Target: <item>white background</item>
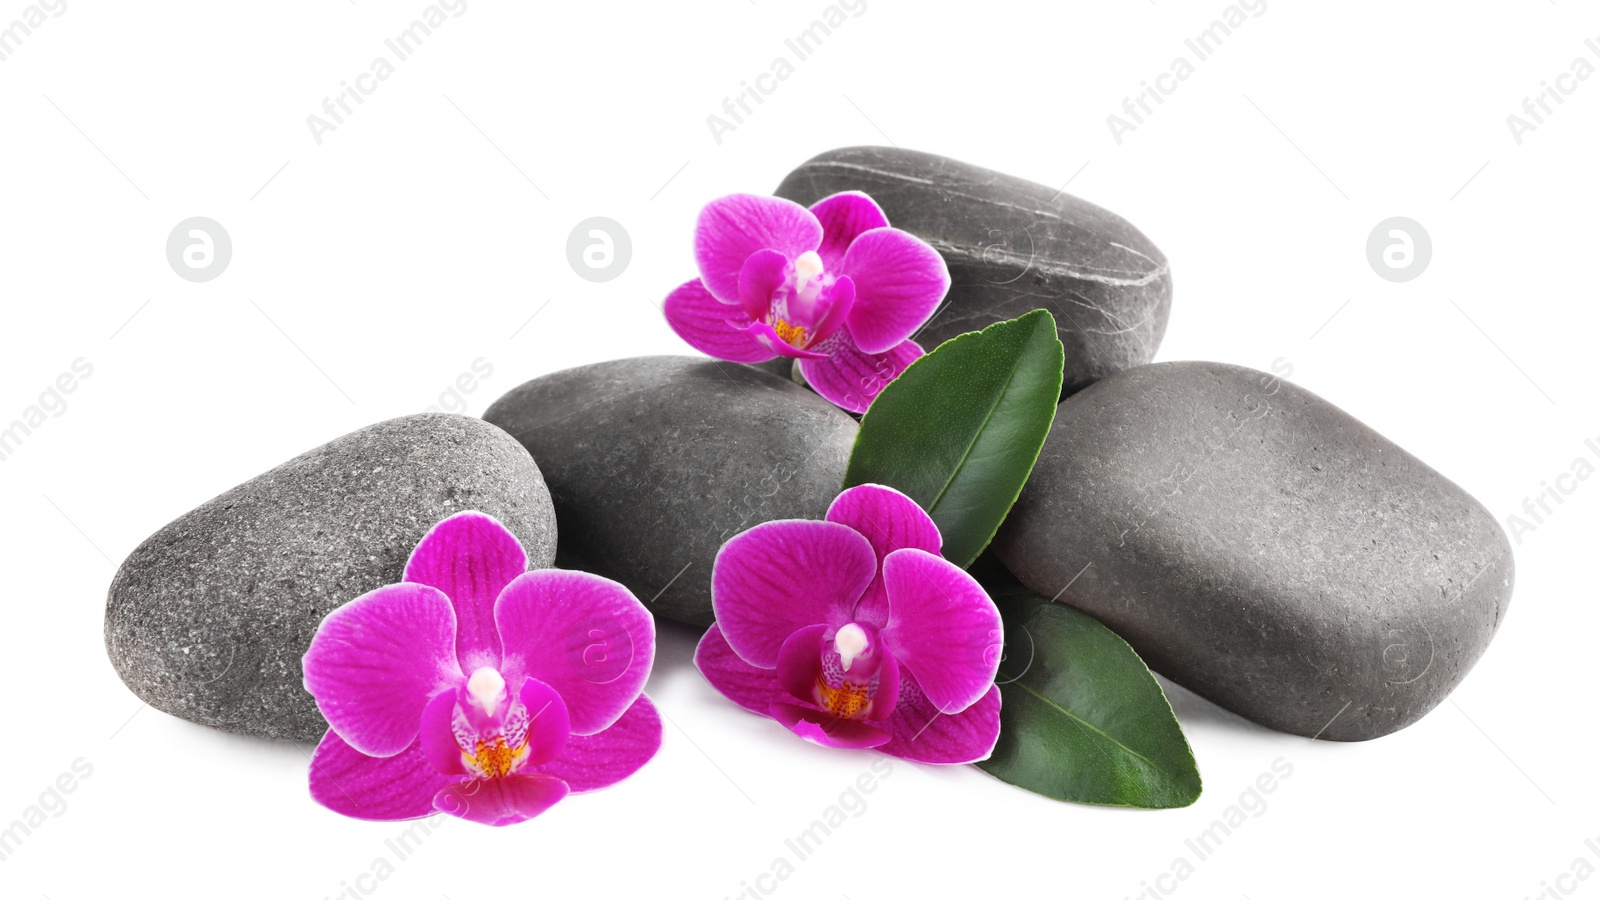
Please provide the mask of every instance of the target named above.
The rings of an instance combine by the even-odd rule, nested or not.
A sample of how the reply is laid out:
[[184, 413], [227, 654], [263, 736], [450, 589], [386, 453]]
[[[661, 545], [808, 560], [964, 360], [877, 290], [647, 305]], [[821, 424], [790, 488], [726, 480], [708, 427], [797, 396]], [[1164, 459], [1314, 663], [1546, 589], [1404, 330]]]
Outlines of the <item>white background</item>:
[[[117, 562], [157, 527], [232, 485], [352, 428], [425, 408], [480, 356], [494, 371], [467, 400], [473, 414], [522, 380], [577, 364], [633, 354], [687, 352], [652, 305], [693, 272], [690, 229], [699, 205], [728, 191], [770, 191], [793, 166], [830, 147], [894, 142], [1059, 186], [1129, 217], [1170, 256], [1177, 291], [1161, 358], [1293, 364], [1293, 380], [1333, 400], [1467, 488], [1503, 522], [1600, 439], [1594, 358], [1598, 77], [1586, 81], [1518, 145], [1505, 118], [1600, 39], [1600, 15], [1576, 2], [1272, 4], [1242, 27], [1137, 130], [1114, 141], [1105, 120], [1222, 11], [1225, 3], [966, 4], [870, 0], [719, 146], [705, 118], [772, 62], [826, 4], [739, 0], [688, 3], [471, 5], [446, 23], [319, 147], [305, 122], [425, 7], [418, 2], [111, 3], [71, 0], [0, 64], [0, 421], [9, 422], [80, 356], [94, 366], [65, 409], [0, 465], [4, 706], [0, 826], [22, 812], [78, 758], [93, 767], [65, 808], [0, 864], [4, 897], [104, 897], [142, 883], [166, 896], [337, 897], [348, 885], [389, 897], [582, 896], [734, 897], [880, 756], [817, 749], [720, 699], [689, 665], [693, 633], [667, 630], [649, 690], [671, 720], [659, 758], [630, 781], [501, 831], [448, 821], [384, 881], [360, 879], [404, 825], [343, 820], [306, 797], [307, 749], [221, 734], [142, 707], [111, 670], [102, 645], [103, 597]], [[1536, 897], [1600, 836], [1592, 680], [1600, 484], [1591, 479], [1517, 544], [1517, 591], [1494, 645], [1453, 696], [1420, 724], [1369, 744], [1333, 744], [1268, 732], [1175, 688], [1170, 692], [1206, 780], [1205, 795], [1186, 811], [1140, 812], [1061, 804], [1017, 790], [969, 767], [941, 770], [897, 762], [854, 817], [775, 889], [778, 897], [1034, 896], [1135, 897], [1280, 756], [1293, 769], [1266, 806], [1174, 889], [1180, 897]], [[179, 280], [163, 254], [172, 226], [197, 214], [223, 222], [235, 243], [231, 266], [209, 284]], [[1368, 231], [1395, 214], [1421, 221], [1435, 245], [1428, 271], [1404, 285], [1378, 279], [1364, 255]], [[623, 276], [601, 285], [579, 279], [565, 260], [568, 231], [596, 214], [624, 223], [635, 251]], [[1560, 885], [1600, 899], [1600, 877]], [[26, 6], [4, 0], [0, 28]]]

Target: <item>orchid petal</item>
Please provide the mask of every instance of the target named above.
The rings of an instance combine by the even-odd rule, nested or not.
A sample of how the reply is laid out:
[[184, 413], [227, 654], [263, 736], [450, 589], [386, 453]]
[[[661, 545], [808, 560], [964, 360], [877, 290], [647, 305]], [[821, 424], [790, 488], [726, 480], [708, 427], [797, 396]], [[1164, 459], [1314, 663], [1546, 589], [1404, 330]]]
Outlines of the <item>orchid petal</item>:
[[817, 683], [818, 670], [825, 636], [833, 628], [826, 624], [818, 624], [796, 630], [781, 646], [774, 671], [780, 685], [787, 694], [796, 699], [809, 703], [815, 703], [814, 691]]
[[777, 250], [761, 249], [750, 255], [745, 261], [740, 271], [738, 296], [743, 308], [753, 321], [764, 320], [772, 310], [772, 296], [785, 282], [790, 264], [789, 258]]
[[642, 693], [621, 717], [608, 728], [593, 735], [571, 737], [559, 757], [529, 770], [558, 777], [567, 783], [573, 793], [592, 791], [617, 783], [637, 771], [656, 754], [662, 742], [662, 721], [651, 700]]
[[841, 328], [847, 320], [855, 301], [856, 289], [853, 281], [847, 277], [840, 277], [810, 303], [802, 305], [799, 298], [789, 298], [788, 309], [792, 316], [792, 322], [808, 327], [807, 342], [808, 347], [818, 347]]
[[958, 713], [944, 715], [930, 702], [909, 673], [902, 673], [901, 690], [894, 712], [888, 724], [893, 736], [891, 741], [879, 747], [882, 752], [911, 761], [938, 764], [966, 764], [989, 758], [999, 736], [1001, 699], [998, 687], [992, 685], [980, 700]]
[[854, 619], [881, 629], [887, 622], [888, 606], [881, 571], [882, 560], [892, 551], [908, 548], [920, 549], [935, 554], [940, 553], [942, 538], [937, 526], [921, 506], [898, 490], [878, 484], [864, 484], [844, 490], [832, 503], [826, 515], [826, 520], [848, 526], [862, 534], [872, 543], [880, 568], [855, 611]]
[[934, 706], [947, 714], [961, 711], [980, 699], [993, 683], [1001, 656], [1002, 626], [998, 610], [983, 588], [964, 570], [938, 556], [919, 549], [904, 549], [891, 552], [883, 562], [883, 574], [889, 602], [889, 620], [880, 634], [898, 659], [907, 667]]
[[433, 695], [465, 678], [457, 663], [455, 614], [448, 598], [435, 587], [403, 583], [383, 586], [336, 609], [322, 621], [303, 660], [304, 684], [332, 728], [354, 748], [370, 756], [390, 757], [406, 749], [418, 736], [422, 713]]
[[811, 327], [811, 346], [817, 346], [835, 335], [850, 317], [850, 312], [856, 305], [856, 282], [844, 277], [838, 280], [821, 295], [811, 311], [814, 323]]
[[741, 306], [722, 303], [709, 293], [701, 282], [697, 280], [682, 284], [666, 298], [663, 309], [668, 324], [678, 336], [697, 350], [718, 359], [743, 363], [763, 362], [773, 358], [776, 354], [747, 332], [752, 320]]
[[758, 668], [740, 658], [728, 644], [719, 626], [714, 623], [698, 643], [694, 659], [697, 668], [712, 686], [726, 697], [747, 710], [768, 717], [770, 703], [784, 694], [775, 670], [771, 668]]
[[423, 713], [419, 740], [421, 752], [435, 771], [442, 774], [463, 777], [469, 774], [463, 762], [463, 750], [457, 738], [454, 727], [459, 690], [447, 690], [435, 696], [428, 704]]
[[416, 742], [401, 753], [386, 757], [372, 757], [357, 751], [330, 729], [312, 755], [309, 774], [310, 794], [316, 802], [333, 811], [352, 818], [377, 821], [405, 820], [434, 814], [433, 798], [442, 788], [461, 780], [461, 776], [442, 775], [433, 769]]
[[734, 194], [711, 201], [699, 213], [695, 237], [695, 256], [704, 285], [715, 298], [726, 303], [737, 303], [740, 297], [739, 277], [746, 260], [760, 249], [775, 250], [790, 259], [817, 248], [823, 237], [822, 226], [808, 209], [789, 200], [746, 194]]
[[859, 235], [850, 246], [838, 274], [847, 275], [855, 281], [857, 298], [846, 323], [862, 352], [872, 354], [885, 352], [911, 337], [931, 316], [948, 291], [951, 281], [944, 258], [928, 244], [899, 229], [877, 228]]
[[[569, 711], [562, 698], [550, 685], [531, 677], [525, 679], [519, 695], [521, 709], [517, 711], [517, 721], [507, 723], [507, 731], [520, 733], [528, 748], [528, 755], [524, 766], [540, 766], [562, 756], [567, 745], [571, 728]], [[520, 719], [526, 715], [526, 722]]]
[[878, 651], [880, 657], [879, 684], [873, 699], [873, 706], [865, 718], [869, 721], [882, 721], [888, 719], [897, 707], [901, 689], [902, 674], [900, 662], [894, 657], [885, 643], [880, 640]]
[[857, 191], [846, 191], [823, 198], [809, 208], [823, 227], [823, 240], [817, 251], [828, 270], [839, 271], [849, 247], [858, 236], [867, 231], [888, 226], [887, 218], [877, 203], [864, 193]]
[[514, 774], [502, 777], [464, 781], [441, 789], [433, 799], [434, 808], [463, 819], [493, 826], [503, 826], [528, 820], [540, 814], [568, 795], [569, 788], [566, 782], [554, 776], [541, 774]]
[[827, 359], [803, 359], [799, 364], [801, 375], [818, 394], [846, 411], [859, 414], [865, 412], [881, 390], [923, 354], [922, 347], [908, 340], [881, 354], [866, 354], [855, 346], [848, 327], [842, 327], [823, 348], [827, 354]]
[[456, 616], [456, 653], [462, 670], [469, 672], [483, 665], [493, 665], [500, 659], [500, 643], [493, 619], [493, 605], [501, 590], [514, 578], [528, 570], [528, 558], [520, 541], [496, 519], [480, 512], [471, 511], [455, 514], [434, 525], [413, 550], [402, 580], [432, 586], [445, 594], [451, 600]]
[[495, 615], [505, 652], [502, 672], [510, 683], [526, 675], [551, 686], [567, 706], [573, 734], [589, 735], [605, 729], [618, 719], [641, 693], [652, 666], [655, 649], [655, 628], [648, 611], [628, 589], [615, 581], [584, 572], [551, 569], [528, 572], [509, 584], [496, 603]]
[[833, 523], [803, 520], [778, 520], [760, 524], [728, 540], [718, 553], [712, 572], [712, 604], [718, 626], [732, 648], [745, 661], [765, 669], [775, 667], [783, 642], [798, 629], [817, 624], [844, 625], [876, 572], [876, 558], [867, 539], [850, 528]]
[[892, 738], [891, 733], [866, 722], [839, 718], [827, 712], [788, 702], [774, 701], [769, 708], [770, 715], [795, 734], [814, 743], [829, 747], [862, 749], [876, 747], [886, 743]]

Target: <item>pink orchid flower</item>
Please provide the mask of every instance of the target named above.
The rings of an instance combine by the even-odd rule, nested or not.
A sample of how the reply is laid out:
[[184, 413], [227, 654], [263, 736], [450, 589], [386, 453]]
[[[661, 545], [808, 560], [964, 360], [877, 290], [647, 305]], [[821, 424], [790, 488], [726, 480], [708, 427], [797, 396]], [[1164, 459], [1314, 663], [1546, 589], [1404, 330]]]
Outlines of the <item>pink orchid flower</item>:
[[803, 377], [820, 395], [850, 412], [863, 413], [881, 389], [924, 352], [910, 337], [930, 318], [951, 284], [945, 260], [929, 244], [890, 226], [880, 207], [862, 192], [843, 192], [823, 199], [809, 209], [780, 198], [735, 194], [712, 201], [701, 210], [696, 228], [695, 253], [701, 277], [680, 286], [664, 302], [669, 325], [688, 343], [712, 357], [739, 363], [764, 362], [779, 356], [796, 359]]
[[531, 819], [568, 795], [611, 785], [636, 771], [660, 749], [660, 716], [642, 690], [654, 658], [654, 623], [643, 605], [623, 585], [592, 574], [552, 569], [530, 571], [522, 544], [497, 520], [481, 513], [464, 511], [435, 525], [414, 549], [401, 583], [383, 586], [338, 608], [322, 622], [303, 661], [305, 685], [332, 727], [313, 754], [309, 780], [313, 799], [338, 813], [366, 820], [412, 819], [440, 811], [484, 824], [503, 825]]
[[1001, 619], [994, 603], [969, 574], [938, 555], [942, 539], [934, 523], [914, 501], [887, 486], [862, 485], [840, 493], [822, 521], [782, 520], [763, 523], [730, 539], [719, 552], [712, 575], [712, 598], [716, 621], [697, 646], [696, 666], [718, 691], [748, 710], [773, 718], [801, 737], [829, 747], [873, 748], [907, 760], [948, 765], [987, 759], [999, 735], [1000, 695], [994, 682], [1002, 645]]

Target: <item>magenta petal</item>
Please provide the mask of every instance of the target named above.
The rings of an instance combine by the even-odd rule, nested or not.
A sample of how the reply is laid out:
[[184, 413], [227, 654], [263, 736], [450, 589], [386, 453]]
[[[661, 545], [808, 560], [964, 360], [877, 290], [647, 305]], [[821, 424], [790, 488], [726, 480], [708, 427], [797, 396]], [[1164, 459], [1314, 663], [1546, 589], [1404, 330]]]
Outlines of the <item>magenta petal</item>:
[[697, 350], [718, 359], [743, 363], [763, 362], [773, 358], [776, 354], [746, 332], [752, 321], [741, 306], [722, 303], [710, 294], [699, 280], [682, 284], [666, 298], [663, 310], [669, 325], [678, 336]]
[[310, 792], [316, 802], [340, 814], [359, 819], [384, 821], [418, 818], [434, 813], [433, 798], [440, 790], [460, 780], [460, 776], [442, 775], [433, 769], [417, 743], [397, 755], [379, 758], [363, 755], [330, 730], [318, 745], [312, 757], [309, 774]]
[[609, 727], [638, 697], [651, 670], [655, 649], [655, 625], [645, 607], [620, 583], [584, 572], [551, 569], [528, 572], [511, 583], [497, 601], [496, 618], [506, 654], [501, 672], [510, 684], [527, 675], [551, 686], [567, 706], [573, 734], [590, 735]]
[[912, 761], [937, 764], [966, 764], [988, 758], [997, 742], [1000, 730], [1000, 691], [993, 684], [980, 700], [958, 713], [948, 715], [940, 713], [926, 697], [913, 679], [908, 676], [902, 678], [900, 698], [888, 724], [893, 736], [891, 741], [879, 747], [882, 752]]
[[798, 299], [790, 298], [790, 311], [796, 313], [796, 321], [806, 324], [809, 330], [807, 340], [808, 346], [817, 347], [836, 333], [846, 322], [856, 297], [854, 282], [847, 277], [840, 277], [819, 295], [813, 304], [807, 309], [797, 312]]
[[907, 340], [885, 353], [873, 355], [862, 352], [853, 344], [848, 328], [842, 328], [827, 345], [827, 359], [802, 360], [799, 365], [802, 376], [817, 393], [848, 412], [864, 413], [879, 393], [917, 359], [923, 355], [923, 349], [914, 342]]
[[786, 693], [796, 699], [809, 703], [816, 703], [815, 690], [824, 637], [833, 628], [826, 624], [818, 624], [795, 631], [783, 644], [780, 650], [775, 671], [778, 682]]
[[888, 718], [896, 709], [901, 689], [901, 666], [886, 646], [880, 646], [878, 652], [881, 657], [879, 674], [879, 685], [873, 699], [873, 706], [865, 718], [869, 721], [880, 721]]
[[419, 744], [424, 756], [436, 772], [447, 775], [464, 776], [468, 774], [462, 756], [463, 752], [453, 728], [459, 690], [443, 691], [433, 698], [425, 708], [422, 718]]
[[779, 520], [760, 524], [727, 540], [717, 555], [712, 574], [712, 602], [717, 624], [733, 650], [748, 663], [765, 668], [775, 667], [783, 642], [798, 629], [817, 624], [844, 625], [876, 572], [876, 558], [867, 539], [847, 526], [811, 520]]
[[320, 625], [303, 660], [304, 685], [333, 729], [357, 750], [372, 756], [391, 756], [404, 750], [418, 737], [421, 716], [432, 695], [464, 679], [456, 659], [455, 616], [449, 599], [435, 588], [419, 584], [402, 583], [381, 587], [348, 603], [329, 614]]
[[496, 519], [480, 512], [471, 511], [454, 514], [435, 525], [420, 541], [407, 563], [403, 581], [434, 586], [452, 600], [457, 622], [456, 652], [462, 669], [468, 673], [483, 665], [494, 665], [500, 658], [500, 644], [493, 618], [493, 604], [505, 585], [528, 569], [527, 555], [519, 540]]
[[823, 237], [822, 226], [808, 209], [788, 200], [747, 194], [733, 194], [710, 202], [699, 213], [695, 237], [695, 257], [705, 286], [715, 298], [726, 303], [739, 303], [739, 278], [745, 262], [752, 254], [764, 249], [775, 250], [790, 260], [817, 248]]
[[542, 774], [513, 774], [501, 777], [469, 780], [445, 787], [434, 796], [433, 805], [435, 809], [463, 819], [493, 826], [501, 826], [518, 823], [535, 817], [568, 795], [570, 787], [560, 778]]
[[768, 717], [770, 702], [781, 697], [784, 692], [777, 679], [776, 671], [771, 668], [758, 668], [740, 658], [728, 644], [719, 626], [714, 623], [698, 643], [694, 660], [697, 668], [712, 686], [729, 699], [746, 709]]
[[[552, 687], [534, 678], [525, 678], [519, 696], [523, 711], [528, 718], [526, 725], [526, 736], [529, 752], [525, 765], [540, 766], [562, 755], [568, 741], [571, 728], [569, 712], [563, 700]], [[523, 731], [521, 723], [516, 723], [516, 730]], [[507, 729], [512, 731], [512, 725], [508, 723]]]
[[1002, 643], [1002, 627], [998, 609], [980, 585], [964, 570], [938, 556], [919, 549], [903, 549], [892, 552], [884, 559], [883, 572], [889, 603], [889, 621], [880, 634], [901, 663], [907, 667], [934, 706], [947, 714], [961, 711], [980, 699], [991, 687], [998, 669]]
[[856, 610], [855, 619], [881, 628], [887, 623], [887, 598], [881, 577], [881, 560], [897, 549], [914, 548], [937, 554], [942, 547], [942, 538], [936, 525], [920, 505], [896, 489], [876, 484], [864, 484], [843, 491], [832, 503], [826, 515], [826, 520], [849, 526], [871, 541], [880, 564], [880, 570]]
[[867, 231], [888, 226], [888, 220], [878, 204], [863, 192], [847, 191], [824, 198], [809, 208], [823, 227], [823, 240], [817, 251], [828, 271], [839, 271], [849, 246], [858, 236]]
[[891, 733], [864, 721], [842, 719], [827, 712], [781, 701], [771, 703], [769, 714], [794, 733], [814, 743], [829, 747], [863, 749], [877, 747], [891, 740]]
[[849, 247], [840, 273], [854, 279], [857, 298], [846, 322], [858, 346], [866, 353], [882, 353], [909, 338], [928, 320], [948, 291], [950, 277], [943, 257], [929, 245], [905, 232], [892, 228], [879, 228], [861, 234]]
[[761, 249], [749, 256], [742, 266], [739, 279], [739, 300], [745, 311], [753, 321], [760, 321], [766, 318], [771, 311], [773, 294], [786, 280], [790, 264], [789, 258], [779, 251], [768, 249]]
[[825, 358], [824, 354], [809, 350], [797, 348], [781, 339], [772, 326], [762, 322], [756, 322], [747, 327], [744, 333], [769, 351], [769, 356], [774, 355], [794, 359], [820, 359]]
[[662, 721], [653, 704], [646, 695], [642, 694], [611, 727], [593, 735], [572, 737], [559, 757], [535, 768], [537, 772], [557, 777], [566, 782], [573, 793], [587, 792], [615, 784], [637, 771], [656, 754], [662, 742]]

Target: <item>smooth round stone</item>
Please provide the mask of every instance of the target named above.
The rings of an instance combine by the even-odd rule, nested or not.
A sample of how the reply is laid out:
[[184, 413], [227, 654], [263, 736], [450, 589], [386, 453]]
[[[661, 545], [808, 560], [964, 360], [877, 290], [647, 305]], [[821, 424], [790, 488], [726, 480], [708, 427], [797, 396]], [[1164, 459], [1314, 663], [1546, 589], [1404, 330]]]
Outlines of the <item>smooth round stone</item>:
[[133, 551], [115, 575], [107, 601], [105, 639], [111, 662], [128, 687], [151, 706], [188, 720], [238, 733], [284, 740], [317, 741], [328, 727], [303, 685], [301, 660], [320, 621], [332, 610], [379, 586], [400, 581], [411, 549], [436, 522], [463, 510], [477, 510], [498, 518], [522, 540], [533, 568], [554, 564], [557, 520], [540, 471], [525, 449], [499, 429], [477, 419], [447, 414], [420, 414], [374, 424], [318, 447], [222, 494], [163, 527]]
[[793, 382], [740, 365], [683, 357], [644, 357], [603, 362], [546, 375], [515, 388], [488, 408], [485, 418], [517, 437], [539, 460], [554, 499], [562, 534], [557, 565], [594, 572], [625, 584], [660, 616], [697, 625], [711, 623], [710, 575], [716, 553], [726, 540], [758, 523], [783, 518], [821, 519], [840, 489], [858, 425], [848, 414]]
[[1366, 740], [1394, 732], [1420, 719], [1447, 696], [1484, 652], [1505, 612], [1514, 581], [1511, 548], [1493, 516], [1453, 482], [1335, 406], [1274, 376], [1229, 364], [1171, 362], [1135, 368], [1113, 376], [1063, 402], [1031, 479], [993, 545], [1002, 562], [1031, 590], [1083, 609], [1116, 630], [1160, 673], [1246, 718], [1285, 732], [1342, 741]]
[[1152, 361], [1164, 334], [1170, 310], [1172, 280], [1166, 258], [1145, 235], [1120, 216], [1057, 189], [936, 155], [887, 147], [854, 147], [832, 150], [812, 158], [790, 173], [776, 190], [777, 195], [807, 205], [840, 191], [859, 190], [869, 194], [884, 210], [892, 226], [908, 231], [936, 248], [946, 260], [953, 280], [946, 303], [915, 338], [927, 350], [948, 339], [1043, 307], [1053, 312], [1066, 353], [1063, 392], [1068, 395], [1122, 369]]
[[779, 357], [765, 362], [748, 364], [753, 368], [776, 376], [786, 380], [794, 380], [795, 360], [783, 357]]

